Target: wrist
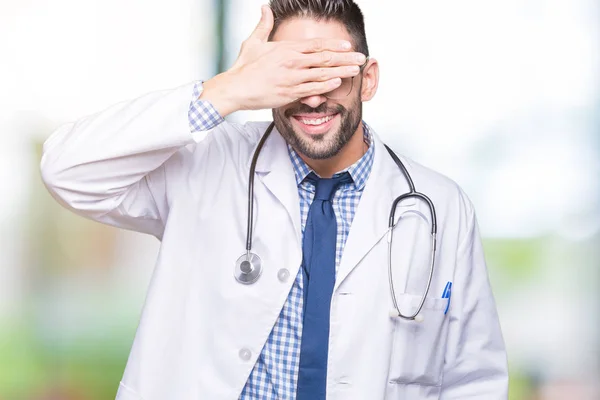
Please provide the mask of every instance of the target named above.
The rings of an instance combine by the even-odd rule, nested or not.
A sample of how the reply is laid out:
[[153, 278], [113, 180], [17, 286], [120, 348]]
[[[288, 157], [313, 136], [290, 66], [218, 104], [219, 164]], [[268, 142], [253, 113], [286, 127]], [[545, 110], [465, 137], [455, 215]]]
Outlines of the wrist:
[[224, 72], [204, 82], [203, 83], [203, 90], [199, 98], [203, 100], [209, 101], [222, 117], [225, 117], [230, 114], [241, 109], [234, 89], [233, 81], [228, 72]]

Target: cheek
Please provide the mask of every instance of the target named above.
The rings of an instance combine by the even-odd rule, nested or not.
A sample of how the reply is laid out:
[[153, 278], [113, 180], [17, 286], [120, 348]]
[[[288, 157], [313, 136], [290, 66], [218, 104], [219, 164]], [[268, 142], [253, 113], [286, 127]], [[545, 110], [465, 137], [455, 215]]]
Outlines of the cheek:
[[273, 112], [274, 116], [276, 116], [281, 119], [290, 119], [286, 115], [287, 108], [276, 108], [278, 109], [274, 109]]

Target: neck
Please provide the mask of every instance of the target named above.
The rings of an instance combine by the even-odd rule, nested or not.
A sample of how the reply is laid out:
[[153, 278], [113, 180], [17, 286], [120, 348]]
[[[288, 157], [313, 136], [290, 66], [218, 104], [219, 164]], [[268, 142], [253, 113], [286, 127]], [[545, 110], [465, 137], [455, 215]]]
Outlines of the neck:
[[348, 143], [342, 148], [338, 154], [333, 157], [321, 160], [315, 160], [307, 157], [300, 153], [298, 153], [305, 162], [310, 167], [322, 178], [331, 178], [334, 174], [343, 170], [351, 166], [364, 156], [367, 150], [367, 146], [364, 141], [364, 132], [363, 125], [361, 122], [358, 128]]

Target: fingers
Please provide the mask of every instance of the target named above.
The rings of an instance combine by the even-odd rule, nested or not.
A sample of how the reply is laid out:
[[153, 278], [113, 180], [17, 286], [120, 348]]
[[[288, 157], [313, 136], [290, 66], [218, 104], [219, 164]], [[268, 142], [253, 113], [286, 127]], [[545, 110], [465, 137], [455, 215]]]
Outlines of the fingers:
[[348, 66], [362, 66], [366, 60], [365, 54], [354, 52], [344, 52], [324, 51], [322, 52], [313, 53], [302, 55], [301, 59], [297, 62], [298, 67], [304, 68], [311, 67], [325, 67]]
[[300, 84], [295, 86], [294, 91], [294, 97], [298, 98], [302, 98], [311, 96], [324, 94], [336, 89], [341, 85], [341, 78], [335, 78], [322, 82], [311, 82]]
[[263, 5], [261, 8], [261, 18], [257, 26], [251, 35], [250, 38], [258, 39], [264, 42], [267, 42], [272, 29], [274, 24], [274, 19], [272, 11], [268, 5]]
[[348, 78], [356, 76], [360, 71], [359, 66], [344, 66], [340, 67], [314, 68], [302, 70], [298, 75], [298, 83], [319, 82], [325, 82], [337, 78]]
[[295, 50], [299, 52], [306, 53], [313, 53], [327, 51], [344, 52], [348, 52], [352, 49], [352, 45], [349, 41], [336, 39], [316, 38], [315, 39], [303, 40], [304, 41], [294, 42], [290, 43], [290, 47]]

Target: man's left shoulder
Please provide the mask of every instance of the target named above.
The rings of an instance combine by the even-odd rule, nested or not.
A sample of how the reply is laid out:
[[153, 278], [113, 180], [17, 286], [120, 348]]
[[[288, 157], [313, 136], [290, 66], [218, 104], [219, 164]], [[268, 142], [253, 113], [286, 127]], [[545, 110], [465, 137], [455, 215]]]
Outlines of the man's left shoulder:
[[430, 197], [435, 206], [441, 210], [443, 209], [447, 212], [456, 213], [460, 213], [466, 216], [474, 212], [472, 203], [468, 196], [458, 183], [444, 174], [423, 165], [407, 157], [402, 156], [401, 160], [405, 165], [414, 182], [416, 190]]
[[449, 195], [455, 195], [462, 191], [457, 182], [442, 173], [417, 162], [405, 156], [400, 156], [401, 160], [413, 178], [416, 187], [422, 189], [423, 193], [426, 188], [430, 189], [436, 192], [440, 191]]

